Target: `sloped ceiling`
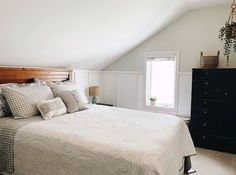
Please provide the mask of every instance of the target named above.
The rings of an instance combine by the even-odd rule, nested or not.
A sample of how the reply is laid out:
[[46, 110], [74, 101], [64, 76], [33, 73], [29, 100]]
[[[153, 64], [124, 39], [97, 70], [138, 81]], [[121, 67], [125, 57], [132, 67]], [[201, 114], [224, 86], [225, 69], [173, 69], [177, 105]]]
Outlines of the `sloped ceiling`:
[[230, 0], [137, 0], [41, 0], [0, 0], [0, 66], [26, 66], [67, 67], [73, 67], [83, 69], [93, 69], [100, 70], [123, 55], [166, 26], [185, 13], [190, 9], [221, 5], [231, 2]]

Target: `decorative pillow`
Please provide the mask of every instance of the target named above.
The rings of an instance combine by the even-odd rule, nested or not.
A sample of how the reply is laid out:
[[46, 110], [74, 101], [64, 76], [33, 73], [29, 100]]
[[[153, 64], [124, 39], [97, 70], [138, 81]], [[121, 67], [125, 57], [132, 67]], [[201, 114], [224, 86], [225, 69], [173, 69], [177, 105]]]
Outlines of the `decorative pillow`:
[[3, 94], [0, 93], [0, 118], [3, 117], [12, 116], [12, 114], [8, 105], [6, 101], [6, 99], [3, 95]]
[[84, 94], [83, 91], [79, 88], [80, 87], [73, 82], [71, 81], [65, 81], [63, 82], [48, 82], [48, 85], [52, 90], [54, 94], [59, 91], [70, 91], [77, 90], [77, 92], [78, 92], [81, 99], [83, 103], [88, 103], [88, 100], [84, 91]]
[[37, 102], [42, 100], [46, 100], [53, 99], [54, 97], [49, 87], [44, 85], [31, 85], [33, 86], [29, 86], [19, 87], [20, 86], [14, 87], [7, 87], [2, 88], [3, 95], [6, 97], [6, 100], [15, 119], [27, 118], [39, 115], [39, 112], [36, 105]]
[[57, 116], [62, 115], [67, 113], [67, 111], [66, 107], [61, 98], [57, 97], [57, 98], [51, 100], [38, 102], [37, 106], [41, 114], [43, 119], [46, 120], [50, 119]]
[[45, 85], [47, 85], [47, 82], [38, 78], [34, 78], [34, 82], [38, 84]]
[[78, 92], [76, 91], [78, 90], [74, 90], [72, 91], [57, 91], [55, 94], [55, 96], [60, 97], [63, 101], [65, 104], [67, 108], [67, 111], [70, 113], [87, 109], [87, 108], [83, 102], [82, 103], [81, 97], [80, 97]]
[[6, 84], [0, 84], [0, 95], [2, 92], [2, 88], [7, 87], [17, 87], [19, 85], [16, 83], [8, 83]]
[[26, 85], [28, 86], [25, 86], [21, 85], [23, 86], [10, 87], [11, 89], [19, 92], [25, 94], [25, 95], [30, 97], [38, 101], [43, 100], [49, 100], [54, 98], [54, 96], [49, 86], [45, 85], [37, 84], [38, 83], [33, 83], [31, 84]]

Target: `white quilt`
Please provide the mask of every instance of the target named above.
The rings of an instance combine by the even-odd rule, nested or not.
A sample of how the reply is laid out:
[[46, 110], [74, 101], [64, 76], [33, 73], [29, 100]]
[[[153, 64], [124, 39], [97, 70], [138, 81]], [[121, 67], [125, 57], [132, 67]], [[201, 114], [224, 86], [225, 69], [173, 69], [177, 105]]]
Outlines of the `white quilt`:
[[23, 127], [17, 132], [15, 139], [14, 153], [15, 157], [15, 174], [18, 175], [178, 175], [183, 157], [195, 154], [195, 150], [188, 128], [182, 120], [173, 116], [124, 109], [101, 106], [94, 106], [87, 110], [71, 114], [64, 115], [50, 120], [30, 124]]

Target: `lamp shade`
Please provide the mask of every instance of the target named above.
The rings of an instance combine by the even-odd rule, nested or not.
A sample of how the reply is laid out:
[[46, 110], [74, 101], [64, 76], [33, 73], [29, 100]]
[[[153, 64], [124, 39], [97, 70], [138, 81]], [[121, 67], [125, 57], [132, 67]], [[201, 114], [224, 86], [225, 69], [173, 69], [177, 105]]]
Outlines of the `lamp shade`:
[[100, 90], [99, 86], [93, 86], [89, 87], [89, 96], [100, 96]]

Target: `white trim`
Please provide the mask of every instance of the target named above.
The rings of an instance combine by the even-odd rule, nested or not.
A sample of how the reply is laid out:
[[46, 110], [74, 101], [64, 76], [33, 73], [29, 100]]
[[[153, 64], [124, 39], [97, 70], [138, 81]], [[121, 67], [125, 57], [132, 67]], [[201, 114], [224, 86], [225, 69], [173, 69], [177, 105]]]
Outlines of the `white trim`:
[[102, 74], [142, 74], [145, 72], [141, 71], [101, 71]]
[[[144, 74], [144, 91], [143, 104], [143, 108], [146, 109], [158, 111], [174, 114], [178, 114], [178, 110], [179, 106], [178, 102], [179, 96], [179, 65], [180, 51], [159, 51], [157, 52], [152, 52], [144, 53]], [[147, 79], [146, 75], [147, 71], [147, 60], [151, 59], [149, 58], [151, 57], [156, 58], [167, 57], [165, 56], [169, 57], [174, 56], [172, 57], [176, 57], [176, 71], [175, 96], [175, 108], [167, 108], [155, 106], [156, 107], [151, 106], [147, 106], [146, 104], [146, 100], [147, 96], [146, 97]]]
[[169, 58], [170, 57], [174, 57], [178, 54], [179, 54], [181, 53], [177, 50], [173, 50], [175, 51], [163, 51], [149, 52], [144, 53], [144, 57], [146, 58], [150, 57], [148, 58], [152, 57], [157, 58], [166, 57], [167, 54]]
[[185, 76], [183, 75], [190, 76], [192, 75], [192, 72], [179, 72], [178, 75], [181, 76], [179, 75]]
[[84, 70], [76, 69], [78, 72], [87, 73], [91, 72], [94, 73], [101, 73], [103, 71], [90, 70]]

